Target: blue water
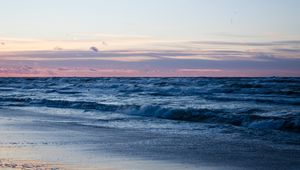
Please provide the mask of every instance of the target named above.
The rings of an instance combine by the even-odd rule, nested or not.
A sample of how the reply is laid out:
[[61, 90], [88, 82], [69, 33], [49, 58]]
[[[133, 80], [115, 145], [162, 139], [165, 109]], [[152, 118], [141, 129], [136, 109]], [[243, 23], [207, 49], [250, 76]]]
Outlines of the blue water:
[[[121, 128], [166, 129], [177, 131], [189, 130], [194, 132], [198, 129], [204, 130], [202, 124], [229, 127], [236, 129], [277, 132], [285, 132], [298, 134], [300, 130], [300, 78], [0, 78], [0, 107], [35, 111], [45, 114], [70, 117], [62, 121], [94, 126]], [[49, 121], [58, 121], [59, 119], [49, 119]]]

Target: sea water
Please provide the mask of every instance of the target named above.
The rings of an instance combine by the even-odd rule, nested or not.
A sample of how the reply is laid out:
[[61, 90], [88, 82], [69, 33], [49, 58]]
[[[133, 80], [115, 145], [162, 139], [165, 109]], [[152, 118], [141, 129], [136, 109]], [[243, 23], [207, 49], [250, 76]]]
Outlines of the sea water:
[[51, 116], [45, 116], [42, 121], [47, 121], [112, 128], [141, 129], [154, 131], [178, 133], [213, 133], [212, 129], [232, 133], [239, 132], [245, 135], [257, 132], [270, 135], [265, 138], [283, 140], [299, 144], [300, 120], [300, 78], [284, 78], [271, 77], [267, 78], [0, 78], [0, 108], [28, 110]]

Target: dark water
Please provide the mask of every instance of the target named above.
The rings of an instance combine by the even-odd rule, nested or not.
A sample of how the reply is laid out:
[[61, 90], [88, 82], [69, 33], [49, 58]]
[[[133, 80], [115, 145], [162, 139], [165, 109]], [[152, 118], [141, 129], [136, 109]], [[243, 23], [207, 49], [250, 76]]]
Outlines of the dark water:
[[274, 132], [291, 132], [297, 135], [300, 131], [300, 78], [0, 78], [0, 107], [5, 108], [14, 108], [37, 111], [47, 114], [68, 116], [71, 118], [77, 117], [76, 121], [73, 119], [68, 121], [87, 125], [123, 128], [140, 128], [171, 129], [181, 131], [182, 129], [197, 130], [198, 125], [205, 124], [217, 125], [238, 128], [261, 131], [268, 130]]

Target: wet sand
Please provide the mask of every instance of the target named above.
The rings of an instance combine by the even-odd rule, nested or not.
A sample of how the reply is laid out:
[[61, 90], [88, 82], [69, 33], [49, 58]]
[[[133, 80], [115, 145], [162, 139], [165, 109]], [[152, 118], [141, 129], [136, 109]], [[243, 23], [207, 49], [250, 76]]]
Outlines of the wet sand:
[[0, 160], [0, 167], [1, 169], [5, 169], [10, 170], [8, 169], [17, 170], [38, 170], [36, 169], [43, 170], [59, 170], [66, 169], [68, 168], [61, 166], [63, 165], [56, 165], [50, 164], [43, 162], [38, 162], [34, 160], [7, 160], [4, 159]]
[[207, 135], [203, 133], [196, 135], [187, 134], [157, 133], [148, 131], [87, 126], [65, 121], [63, 117], [55, 117], [55, 119], [50, 115], [41, 114], [32, 112], [17, 110], [0, 109], [0, 169], [65, 169], [114, 170], [123, 169], [127, 170], [152, 169], [159, 169], [163, 170], [174, 169], [243, 169], [299, 169], [300, 165], [300, 146], [295, 144], [287, 145], [282, 145], [278, 143], [267, 142], [263, 142], [259, 140], [240, 140], [240, 138], [235, 138], [233, 134], [223, 134]]

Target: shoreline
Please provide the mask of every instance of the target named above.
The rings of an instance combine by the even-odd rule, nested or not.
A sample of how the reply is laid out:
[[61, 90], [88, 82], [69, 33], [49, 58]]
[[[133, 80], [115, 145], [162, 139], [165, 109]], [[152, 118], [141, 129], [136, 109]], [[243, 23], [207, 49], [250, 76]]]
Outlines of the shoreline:
[[[227, 134], [220, 135], [216, 133], [214, 138], [203, 134], [196, 135], [172, 134], [163, 134], [138, 130], [107, 128], [100, 127], [84, 126], [72, 123], [67, 123], [62, 120], [50, 121], [43, 121], [43, 117], [48, 116], [43, 114], [20, 110], [0, 109], [0, 151], [0, 160], [10, 160], [19, 166], [23, 166], [22, 159], [37, 166], [41, 162], [45, 163], [47, 167], [52, 166], [64, 169], [87, 169], [92, 170], [97, 169], [101, 170], [108, 169], [112, 170], [125, 169], [179, 169], [255, 169], [296, 169], [300, 167], [300, 150], [299, 145], [290, 145], [290, 147], [282, 147], [280, 144], [276, 145], [271, 145], [267, 142], [242, 140], [244, 141], [239, 141]], [[5, 149], [7, 153], [3, 152]]]

